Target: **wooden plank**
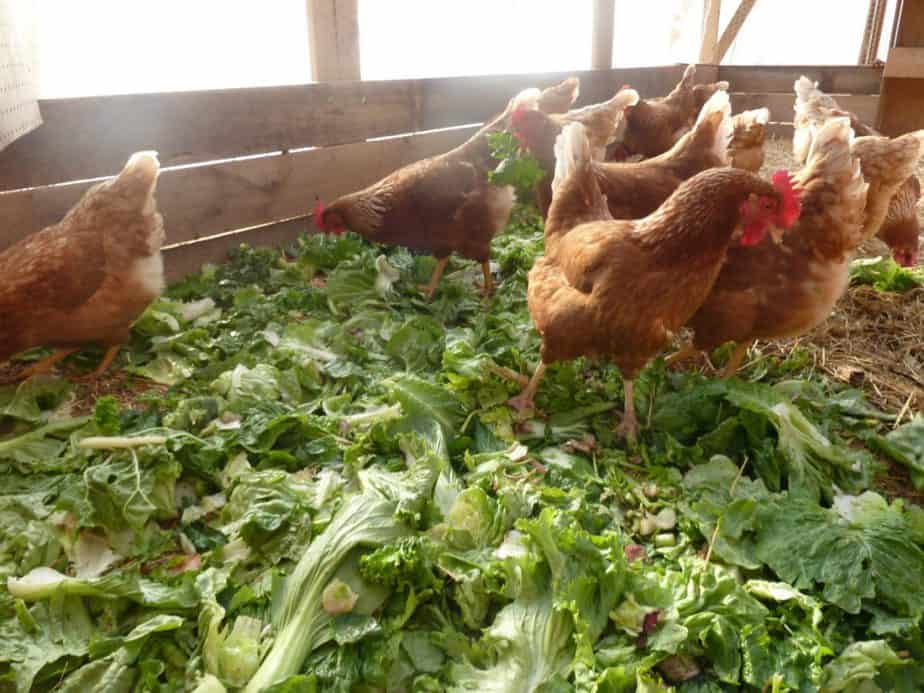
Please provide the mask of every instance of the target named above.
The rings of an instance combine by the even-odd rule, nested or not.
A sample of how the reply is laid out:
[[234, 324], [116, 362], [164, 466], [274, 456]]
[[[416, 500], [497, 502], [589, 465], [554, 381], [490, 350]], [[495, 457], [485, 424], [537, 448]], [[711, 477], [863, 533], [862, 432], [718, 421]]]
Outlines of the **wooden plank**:
[[898, 19], [894, 46], [924, 46], [924, 4], [919, 0], [900, 0], [900, 5], [895, 12]]
[[867, 94], [879, 94], [882, 68], [871, 66], [753, 66], [721, 65], [719, 71], [720, 79], [729, 81], [734, 91], [759, 93], [770, 92], [793, 92], [793, 83], [803, 74], [819, 83], [819, 88], [828, 93]]
[[716, 64], [720, 61], [716, 59], [718, 39], [718, 30], [721, 7], [721, 0], [703, 0], [704, 4], [704, 20], [701, 47], [699, 57], [699, 63]]
[[[777, 93], [758, 94], [732, 92], [730, 96], [733, 113], [765, 107], [769, 108], [771, 121], [784, 122], [792, 122], [795, 97], [791, 94]], [[854, 113], [865, 123], [871, 124], [875, 122], [878, 106], [879, 96], [869, 95], [831, 94], [841, 107]]]
[[[886, 67], [886, 77], [883, 81], [883, 87], [878, 124], [881, 131], [890, 136], [895, 136], [914, 130], [924, 128], [924, 83], [922, 69], [921, 52], [924, 48], [924, 2], [903, 0], [896, 10], [896, 25], [893, 44]], [[896, 64], [891, 66], [894, 58]]]
[[595, 69], [608, 69], [612, 68], [614, 34], [615, 6], [615, 0], [594, 0], [593, 13], [592, 53], [591, 66]]
[[736, 38], [742, 26], [756, 3], [756, 0], [742, 0], [719, 39], [714, 58], [714, 62], [717, 64], [721, 63], [730, 47]]
[[0, 191], [115, 175], [133, 152], [145, 149], [157, 150], [164, 167], [315, 146], [342, 144], [371, 138], [479, 122], [499, 111], [521, 88], [552, 85], [575, 73], [582, 81], [581, 104], [608, 97], [625, 82], [634, 85], [644, 96], [666, 94], [678, 79], [683, 66], [672, 65], [663, 67], [557, 73], [362, 82], [342, 82], [280, 87], [93, 97], [42, 101], [40, 105], [45, 124], [0, 153]]
[[888, 136], [893, 137], [920, 129], [924, 129], [924, 82], [919, 78], [886, 78], [883, 83], [883, 91], [879, 113], [878, 129]]
[[358, 0], [306, 0], [308, 17], [312, 78], [316, 82], [355, 80], [361, 80], [360, 67], [358, 12]]
[[794, 128], [792, 123], [784, 122], [771, 122], [767, 126], [766, 134], [773, 138], [788, 140], [792, 140], [794, 132]]
[[439, 80], [431, 84], [419, 106], [421, 123], [425, 129], [467, 123], [482, 122], [499, 112], [511, 97], [522, 89], [532, 86], [550, 86], [572, 75], [580, 79], [580, 92], [576, 107], [599, 102], [610, 98], [625, 84], [629, 84], [639, 92], [642, 97], [660, 96], [670, 92], [682, 75], [684, 68], [683, 64], [651, 68], [584, 71], [543, 75], [541, 80], [528, 75], [520, 75], [516, 82], [509, 76], [462, 77], [451, 80]]
[[252, 247], [282, 247], [293, 241], [300, 235], [310, 230], [308, 218], [297, 218], [291, 220], [216, 236], [198, 242], [165, 248], [163, 252], [165, 273], [168, 282], [173, 282], [198, 271], [206, 263], [218, 264], [226, 261], [230, 251], [244, 243]]
[[883, 74], [884, 78], [915, 78], [920, 79], [924, 78], [924, 47], [895, 47], [889, 51], [887, 63]]
[[719, 66], [714, 64], [697, 64], [696, 65], [696, 71], [694, 75], [694, 84], [709, 84], [714, 83], [720, 80], [719, 73]]
[[[168, 244], [192, 241], [236, 229], [250, 227], [310, 213], [317, 197], [326, 200], [365, 187], [403, 165], [422, 158], [447, 151], [469, 138], [476, 128], [468, 127], [376, 141], [278, 154], [206, 165], [163, 170], [159, 179], [157, 194], [158, 206], [165, 219]], [[28, 235], [60, 220], [93, 183], [83, 182], [0, 194], [0, 216], [6, 224], [0, 230], [0, 251]]]

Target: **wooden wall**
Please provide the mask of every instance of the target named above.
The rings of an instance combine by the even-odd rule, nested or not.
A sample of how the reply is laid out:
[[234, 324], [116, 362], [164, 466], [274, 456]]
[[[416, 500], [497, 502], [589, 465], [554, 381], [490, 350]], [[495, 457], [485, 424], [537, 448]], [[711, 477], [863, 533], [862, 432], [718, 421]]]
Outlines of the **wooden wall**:
[[[326, 200], [367, 185], [407, 162], [446, 151], [464, 141], [480, 123], [500, 111], [511, 97], [526, 87], [553, 85], [571, 73], [364, 82], [330, 82], [299, 86], [79, 98], [41, 102], [44, 125], [0, 153], [0, 250], [59, 219], [96, 180], [117, 173], [133, 151], [157, 149], [164, 169], [158, 185], [158, 201], [168, 229], [167, 268], [171, 279], [184, 275], [207, 261], [220, 261], [237, 243], [277, 244], [309, 228], [309, 214], [317, 196]], [[846, 107], [871, 120], [877, 108], [880, 70], [866, 67], [773, 67], [701, 66], [699, 81], [730, 80], [734, 111], [769, 105], [774, 122], [792, 121], [792, 83], [801, 73], [816, 79]], [[580, 105], [605, 100], [626, 83], [647, 97], [667, 93], [681, 76], [684, 65], [632, 69], [603, 69], [576, 73], [581, 79]]]

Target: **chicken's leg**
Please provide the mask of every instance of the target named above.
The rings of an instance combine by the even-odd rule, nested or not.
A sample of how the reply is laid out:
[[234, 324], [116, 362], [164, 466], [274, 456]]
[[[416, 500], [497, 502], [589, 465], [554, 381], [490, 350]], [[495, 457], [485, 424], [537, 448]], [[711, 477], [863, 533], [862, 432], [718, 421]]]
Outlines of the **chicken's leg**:
[[489, 260], [482, 261], [482, 268], [484, 280], [484, 284], [482, 288], [482, 295], [486, 297], [494, 293], [494, 284]]
[[698, 354], [699, 350], [694, 345], [692, 341], [688, 341], [676, 352], [665, 358], [665, 365], [670, 366], [682, 362], [691, 357]]
[[746, 353], [753, 342], [743, 342], [737, 344], [726, 365], [721, 374], [721, 379], [727, 379], [731, 377], [737, 372]]
[[529, 382], [521, 393], [507, 402], [518, 411], [534, 408], [534, 397], [543, 378], [546, 370], [546, 363], [540, 362]]
[[110, 366], [121, 348], [121, 345], [112, 345], [107, 350], [101, 362], [94, 371], [86, 375], [72, 378], [73, 382], [92, 382], [99, 378]]
[[19, 373], [18, 377], [24, 380], [35, 375], [43, 374], [48, 372], [58, 363], [68, 356], [78, 351], [75, 347], [66, 349], [58, 349], [52, 354], [28, 367]]
[[449, 256], [439, 259], [439, 260], [435, 268], [427, 285], [421, 287], [428, 299], [432, 298], [444, 272], [449, 260]]
[[624, 413], [623, 418], [617, 429], [617, 433], [625, 438], [631, 443], [635, 443], [637, 436], [638, 425], [635, 413], [634, 400], [634, 388], [632, 380], [624, 380]]

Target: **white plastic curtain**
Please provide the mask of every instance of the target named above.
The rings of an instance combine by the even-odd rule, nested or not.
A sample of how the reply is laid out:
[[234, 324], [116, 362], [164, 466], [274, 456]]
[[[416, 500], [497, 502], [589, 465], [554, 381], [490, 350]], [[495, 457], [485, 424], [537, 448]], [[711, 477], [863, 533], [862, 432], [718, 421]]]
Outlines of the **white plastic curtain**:
[[40, 125], [41, 121], [37, 99], [37, 83], [35, 67], [34, 34], [34, 8], [32, 0], [0, 0], [0, 150]]

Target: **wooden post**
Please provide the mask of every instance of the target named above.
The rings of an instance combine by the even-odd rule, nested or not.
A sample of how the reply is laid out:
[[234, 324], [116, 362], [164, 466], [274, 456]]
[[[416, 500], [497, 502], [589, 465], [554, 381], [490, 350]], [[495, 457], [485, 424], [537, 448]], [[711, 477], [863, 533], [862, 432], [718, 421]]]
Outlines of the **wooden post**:
[[715, 57], [715, 63], [720, 64], [737, 36], [741, 27], [756, 3], [756, 0], [742, 0], [731, 19], [728, 25], [724, 30], [718, 42]]
[[882, 30], [887, 0], [870, 0], [865, 28], [858, 60], [858, 65], [871, 64], [875, 61], [878, 51]]
[[594, 0], [593, 13], [592, 60], [591, 65], [592, 69], [611, 69], [613, 60], [614, 22], [615, 12], [614, 13], [615, 0]]
[[879, 112], [878, 127], [884, 134], [893, 137], [910, 131], [924, 128], [924, 3], [919, 0], [901, 0], [896, 10], [896, 22], [893, 41], [883, 75]]
[[307, 0], [312, 79], [317, 82], [334, 81], [352, 81], [361, 79], [360, 66], [358, 15], [358, 0]]
[[701, 48], [699, 58], [699, 63], [710, 64], [716, 64], [716, 59], [718, 39], [718, 29], [721, 5], [721, 0], [704, 0], [704, 18]]

